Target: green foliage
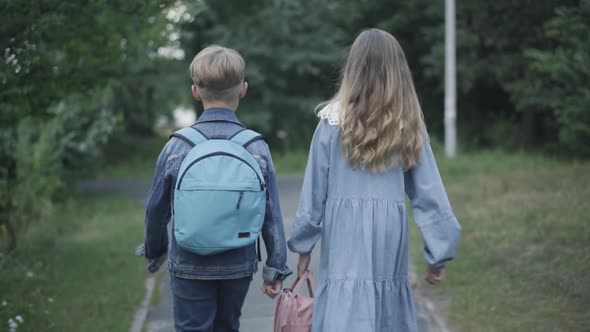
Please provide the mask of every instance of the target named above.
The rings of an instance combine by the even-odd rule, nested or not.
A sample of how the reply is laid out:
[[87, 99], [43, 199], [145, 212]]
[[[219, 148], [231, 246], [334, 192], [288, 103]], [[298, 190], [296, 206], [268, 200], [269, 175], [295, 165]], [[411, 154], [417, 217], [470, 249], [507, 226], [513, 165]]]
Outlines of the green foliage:
[[62, 185], [62, 174], [61, 159], [63, 155], [64, 147], [59, 144], [59, 126], [56, 120], [48, 124], [42, 124], [34, 121], [30, 118], [25, 118], [19, 122], [17, 129], [17, 139], [13, 156], [15, 161], [16, 177], [15, 182], [19, 184], [10, 193], [9, 199], [13, 220], [18, 221], [17, 226], [23, 226], [23, 222], [27, 222], [45, 216], [49, 213], [49, 199]]
[[123, 134], [119, 135], [115, 135], [107, 144], [104, 149], [104, 156], [101, 161], [100, 166], [95, 176], [99, 178], [117, 179], [140, 180], [151, 181], [154, 176], [154, 167], [158, 156], [164, 146], [167, 142], [167, 137], [154, 136], [148, 137], [142, 137], [130, 134]]
[[240, 117], [246, 124], [266, 133], [267, 138], [274, 144], [277, 131], [286, 130], [288, 135], [287, 139], [298, 145], [302, 144], [300, 138], [309, 136], [315, 126], [313, 110], [318, 103], [329, 98], [334, 92], [334, 84], [340, 66], [344, 57], [344, 32], [334, 28], [337, 18], [324, 1], [239, 1], [201, 1], [187, 10], [194, 18], [183, 24], [184, 32], [184, 45], [188, 62], [201, 49], [206, 45], [219, 44], [237, 49], [247, 61], [246, 77], [249, 83], [249, 93], [240, 106]]
[[108, 106], [108, 93], [91, 96], [73, 95], [48, 111], [54, 116], [45, 122], [36, 121], [33, 117], [21, 118], [16, 129], [16, 137], [12, 157], [14, 161], [14, 189], [4, 194], [13, 220], [21, 227], [32, 220], [38, 220], [50, 213], [51, 199], [65, 187], [66, 181], [74, 179], [77, 175], [89, 173], [84, 170], [94, 163], [100, 152], [99, 147], [105, 143], [115, 126], [116, 120]]
[[[10, 223], [21, 226], [41, 219], [49, 211], [50, 203], [79, 174], [90, 174], [102, 146], [115, 131], [116, 126], [145, 127], [151, 128], [156, 113], [164, 110], [163, 103], [153, 91], [157, 83], [165, 84], [166, 80], [145, 74], [155, 72], [165, 60], [157, 61], [158, 48], [168, 43], [164, 13], [169, 1], [111, 1], [97, 0], [81, 2], [15, 0], [0, 2], [0, 49], [4, 55], [0, 70], [0, 196], [0, 226]], [[129, 105], [139, 104], [138, 100], [144, 101], [144, 110], [132, 109]], [[129, 117], [130, 111], [144, 116]]]
[[[548, 115], [540, 112], [527, 112], [518, 106], [518, 96], [516, 84], [529, 84], [530, 62], [524, 55], [527, 49], [548, 44], [542, 32], [544, 23], [553, 17], [556, 8], [560, 6], [575, 5], [574, 1], [562, 1], [552, 0], [536, 1], [533, 6], [531, 1], [523, 0], [516, 1], [502, 0], [500, 1], [465, 1], [457, 3], [456, 22], [457, 59], [458, 117], [459, 134], [463, 140], [478, 147], [485, 146], [500, 146], [508, 148], [525, 144], [540, 145], [552, 140], [551, 134], [547, 130], [543, 121]], [[434, 84], [434, 92], [438, 94], [443, 92], [444, 72], [444, 24], [443, 17], [444, 9], [441, 2], [437, 11], [431, 11], [434, 25], [423, 29], [425, 38], [430, 44], [430, 50], [421, 55], [425, 73]], [[439, 123], [442, 123], [442, 94], [438, 104]], [[432, 110], [425, 112], [427, 117]]]
[[[588, 81], [587, 62], [588, 46], [587, 37], [590, 33], [587, 15], [582, 14], [589, 1], [562, 1], [550, 0], [531, 2], [532, 1], [470, 1], [457, 3], [456, 23], [457, 35], [458, 105], [459, 134], [463, 142], [475, 147], [498, 146], [505, 148], [517, 148], [524, 145], [540, 147], [557, 146], [562, 150], [587, 156], [586, 148], [578, 143], [587, 140], [588, 117], [587, 104], [588, 87], [583, 82]], [[394, 15], [382, 25], [399, 38], [410, 60], [418, 58], [419, 67], [413, 67], [427, 122], [439, 135], [442, 122], [442, 97], [444, 77], [444, 38], [443, 3], [413, 2], [399, 5], [400, 14]]]
[[590, 156], [590, 146], [586, 143], [590, 141], [590, 89], [587, 84], [590, 80], [590, 44], [587, 39], [590, 34], [590, 1], [586, 0], [581, 2], [579, 7], [561, 8], [556, 11], [556, 16], [544, 25], [544, 34], [550, 43], [551, 47], [528, 50], [525, 54], [530, 64], [531, 72], [526, 83], [517, 84], [518, 98], [518, 106], [523, 109], [538, 109], [551, 111], [555, 120], [558, 133], [559, 146], [571, 153], [576, 153], [583, 156]]
[[[428, 125], [432, 134], [441, 136], [443, 123], [444, 41], [444, 3], [425, 0], [407, 1], [255, 1], [238, 1], [224, 0], [186, 4], [189, 15], [180, 25], [182, 29], [181, 43], [187, 54], [187, 62], [202, 48], [211, 44], [221, 44], [235, 48], [242, 53], [247, 61], [247, 78], [250, 83], [250, 93], [241, 106], [241, 118], [265, 132], [275, 146], [280, 144], [273, 138], [278, 130], [288, 129], [290, 136], [289, 146], [306, 145], [315, 121], [312, 111], [317, 102], [327, 99], [334, 93], [344, 54], [357, 33], [364, 28], [377, 27], [390, 31], [402, 44], [410, 64]], [[574, 142], [585, 140], [587, 118], [581, 114], [586, 114], [588, 89], [585, 84], [573, 83], [587, 81], [587, 37], [590, 33], [584, 11], [588, 1], [545, 0], [541, 1], [520, 0], [478, 1], [457, 2], [458, 127], [462, 141], [476, 147], [497, 146], [508, 148], [559, 146], [564, 151], [578, 151], [581, 147]]]
[[138, 32], [139, 25], [136, 19], [129, 19], [129, 13], [141, 9], [139, 2], [120, 1], [112, 2], [110, 6], [102, 1], [92, 1], [87, 3], [54, 1], [10, 1], [2, 3], [2, 26], [0, 34], [3, 45], [4, 57], [8, 65], [2, 69], [2, 85], [9, 89], [3, 89], [1, 94], [3, 107], [7, 107], [13, 112], [3, 112], [4, 116], [21, 113], [39, 115], [46, 114], [49, 105], [56, 103], [73, 92], [85, 92], [104, 85], [123, 70], [126, 60], [135, 50], [125, 38]]
[[[0, 226], [8, 220], [36, 220], [45, 208], [27, 201], [34, 199], [50, 202], [80, 171], [91, 172], [103, 144], [113, 135], [150, 135], [155, 120], [170, 110], [172, 105], [187, 101], [190, 82], [186, 69], [195, 54], [207, 45], [220, 44], [237, 49], [247, 61], [248, 96], [240, 104], [240, 118], [249, 126], [264, 133], [275, 151], [306, 148], [317, 120], [313, 112], [316, 105], [334, 94], [347, 48], [361, 29], [375, 26], [392, 32], [403, 46], [410, 65], [431, 134], [441, 136], [443, 123], [444, 3], [424, 0], [408, 1], [366, 1], [204, 0], [195, 2], [160, 0], [96, 0], [81, 2], [52, 0], [0, 1], [0, 49], [3, 57], [0, 76]], [[590, 156], [590, 149], [585, 143], [590, 137], [589, 47], [590, 19], [588, 0], [494, 1], [476, 0], [457, 2], [458, 88], [458, 126], [461, 139], [474, 147], [499, 146], [517, 149], [527, 144], [543, 148], [552, 146], [569, 155]], [[160, 57], [161, 46], [182, 47], [186, 55], [184, 62]], [[287, 134], [285, 139], [278, 139], [278, 132]]]
[[122, 116], [124, 127], [123, 129], [139, 135], [153, 134], [152, 129], [157, 118], [162, 112], [156, 102], [158, 91], [158, 84], [152, 72], [156, 68], [143, 67], [136, 70], [130, 69], [121, 80], [112, 83], [114, 91], [116, 113]]

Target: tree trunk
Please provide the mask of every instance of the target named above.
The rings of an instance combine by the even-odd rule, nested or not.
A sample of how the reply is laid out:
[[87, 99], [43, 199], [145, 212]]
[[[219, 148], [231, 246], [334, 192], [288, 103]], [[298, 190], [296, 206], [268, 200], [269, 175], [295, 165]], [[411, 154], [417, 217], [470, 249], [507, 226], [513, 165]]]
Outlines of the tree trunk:
[[9, 221], [10, 220], [5, 220], [0, 222], [0, 226], [4, 227], [4, 230], [5, 228], [7, 234], [8, 244], [5, 249], [7, 253], [9, 253], [13, 252], [16, 248], [17, 244], [16, 233], [13, 226], [12, 225]]
[[533, 110], [523, 111], [522, 126], [522, 131], [521, 142], [523, 146], [528, 147], [533, 146], [535, 143], [537, 138], [536, 135], [536, 114]]

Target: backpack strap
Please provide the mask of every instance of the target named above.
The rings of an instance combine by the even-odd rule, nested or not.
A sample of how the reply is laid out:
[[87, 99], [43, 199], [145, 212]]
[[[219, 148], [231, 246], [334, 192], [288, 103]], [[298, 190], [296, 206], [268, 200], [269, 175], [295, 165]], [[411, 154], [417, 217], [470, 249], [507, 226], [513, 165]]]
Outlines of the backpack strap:
[[194, 146], [204, 142], [210, 139], [206, 135], [197, 129], [193, 127], [187, 127], [177, 131], [169, 137], [176, 137], [183, 140], [189, 144], [194, 147]]
[[245, 148], [252, 143], [259, 140], [263, 139], [263, 136], [256, 132], [248, 129], [246, 129], [238, 132], [228, 139], [233, 142], [237, 144], [241, 145]]

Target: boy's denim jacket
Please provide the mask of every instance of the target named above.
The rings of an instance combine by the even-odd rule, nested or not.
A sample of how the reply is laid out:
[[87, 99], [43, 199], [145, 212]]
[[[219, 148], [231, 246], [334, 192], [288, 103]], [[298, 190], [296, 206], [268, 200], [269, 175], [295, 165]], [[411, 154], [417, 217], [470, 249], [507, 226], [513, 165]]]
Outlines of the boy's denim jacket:
[[[168, 248], [168, 238], [167, 223], [172, 218], [171, 205], [173, 201], [174, 188], [182, 161], [191, 148], [189, 144], [180, 139], [173, 137], [165, 146], [159, 156], [156, 164], [154, 180], [146, 201], [145, 232], [145, 258], [156, 259], [165, 254]], [[173, 276], [190, 279], [230, 279], [246, 277], [257, 272], [258, 262], [255, 245], [206, 256], [197, 255], [178, 247], [173, 233], [169, 256], [169, 271]], [[268, 146], [262, 139], [249, 145], [247, 149], [259, 163], [267, 185], [268, 195], [265, 218], [262, 231], [268, 258], [263, 269], [263, 280], [272, 283], [285, 278], [292, 272], [286, 265], [286, 244], [282, 217], [279, 202], [275, 171]], [[208, 108], [199, 118], [194, 126], [209, 136], [230, 136], [244, 127], [239, 121], [233, 111], [223, 108]]]

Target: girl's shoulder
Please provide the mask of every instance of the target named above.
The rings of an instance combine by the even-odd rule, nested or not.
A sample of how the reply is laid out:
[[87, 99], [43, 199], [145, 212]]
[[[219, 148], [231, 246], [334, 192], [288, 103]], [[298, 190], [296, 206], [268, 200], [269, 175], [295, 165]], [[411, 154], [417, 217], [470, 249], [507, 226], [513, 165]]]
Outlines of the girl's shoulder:
[[339, 111], [339, 106], [338, 102], [331, 102], [323, 107], [318, 113], [318, 116], [323, 120], [327, 121], [328, 124], [332, 126], [338, 126], [340, 117]]
[[340, 117], [340, 111], [337, 102], [333, 102], [323, 107], [317, 114], [320, 119], [318, 124], [317, 131], [326, 141], [333, 141], [333, 138], [339, 135], [340, 131], [340, 125], [339, 127]]

